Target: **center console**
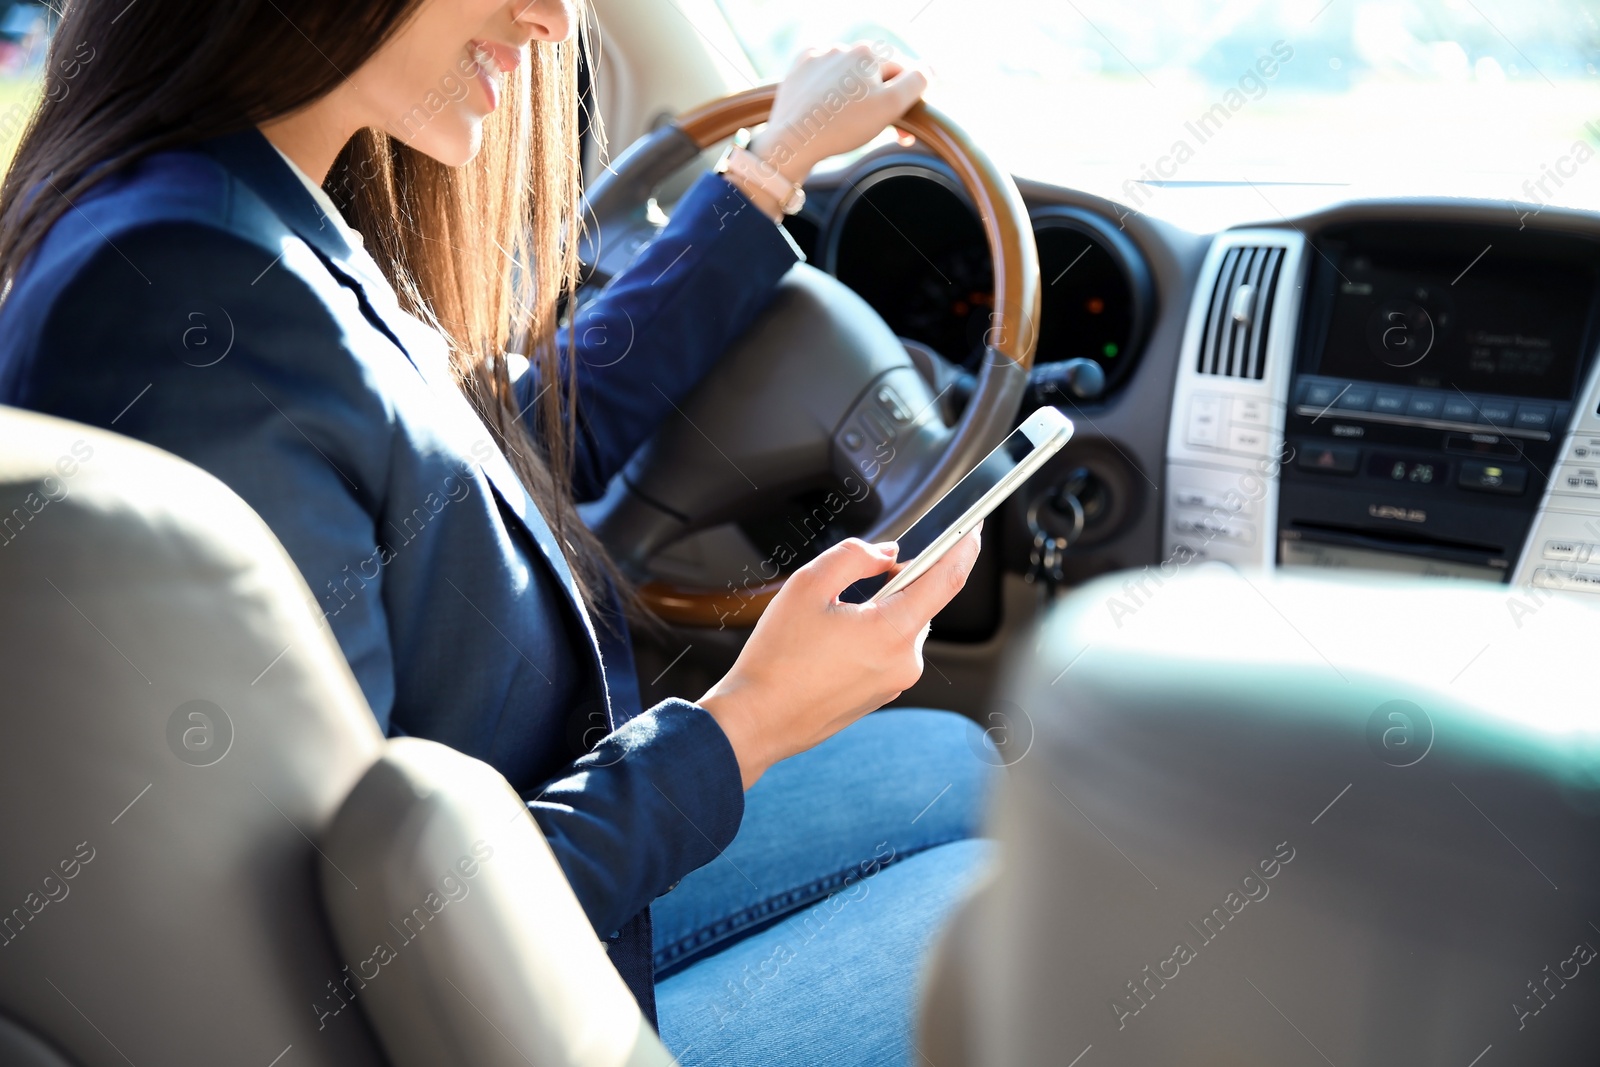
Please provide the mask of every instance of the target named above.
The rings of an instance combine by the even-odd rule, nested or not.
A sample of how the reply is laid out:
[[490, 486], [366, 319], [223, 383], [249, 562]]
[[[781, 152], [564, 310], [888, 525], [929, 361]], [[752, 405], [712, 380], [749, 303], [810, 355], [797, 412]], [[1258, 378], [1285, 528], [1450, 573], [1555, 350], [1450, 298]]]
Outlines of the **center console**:
[[1600, 240], [1509, 225], [1365, 221], [1304, 232], [1294, 227], [1228, 231], [1215, 239], [1197, 286], [1181, 355], [1167, 450], [1165, 549], [1169, 562], [1216, 559], [1243, 565], [1383, 570], [1600, 592], [1600, 370], [1592, 357], [1600, 338]]
[[1586, 356], [1594, 348], [1600, 246], [1579, 238], [1526, 231], [1365, 224], [1318, 234], [1310, 260], [1284, 433], [1293, 457], [1281, 473], [1277, 546], [1280, 564], [1393, 570], [1504, 581], [1515, 565], [1548, 484], [1558, 466]]

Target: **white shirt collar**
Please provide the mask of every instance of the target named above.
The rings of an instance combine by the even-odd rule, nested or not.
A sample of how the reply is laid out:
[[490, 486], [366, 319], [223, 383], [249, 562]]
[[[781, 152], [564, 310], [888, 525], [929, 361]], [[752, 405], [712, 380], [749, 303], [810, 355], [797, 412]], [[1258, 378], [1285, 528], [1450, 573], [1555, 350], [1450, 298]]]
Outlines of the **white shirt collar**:
[[362, 235], [345, 221], [337, 206], [322, 187], [314, 181], [285, 154], [273, 144], [274, 149], [311, 194], [326, 217], [334, 225], [349, 244], [358, 249], [365, 247]]

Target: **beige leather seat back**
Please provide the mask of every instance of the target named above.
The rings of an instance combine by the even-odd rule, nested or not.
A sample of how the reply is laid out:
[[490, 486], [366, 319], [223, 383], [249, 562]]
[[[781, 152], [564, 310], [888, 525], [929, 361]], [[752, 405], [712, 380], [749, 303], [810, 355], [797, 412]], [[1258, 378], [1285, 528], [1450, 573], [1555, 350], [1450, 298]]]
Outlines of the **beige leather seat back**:
[[[0, 1062], [30, 1064], [269, 1064], [492, 1063], [667, 1062], [609, 964], [531, 821], [494, 771], [421, 741], [390, 745], [380, 734], [332, 636], [311, 609], [312, 597], [271, 533], [228, 488], [191, 465], [136, 442], [60, 420], [0, 408], [0, 678], [4, 724], [0, 767]], [[470, 880], [472, 896], [448, 903], [418, 941], [353, 995], [351, 970], [370, 970], [378, 919], [400, 923], [429, 878], [436, 890], [461, 835], [495, 849]], [[450, 1038], [451, 1057], [419, 1058], [435, 1049], [426, 1019]]]
[[1593, 1061], [1600, 996], [1600, 714], [1593, 667], [1600, 644], [1600, 598], [1435, 580], [1242, 574], [1218, 565], [1131, 587], [1115, 575], [1069, 595], [1049, 616], [1037, 648], [1015, 664], [997, 710], [1026, 754], [1007, 770], [989, 826], [999, 842], [998, 876], [963, 909], [943, 940], [923, 1013], [922, 1055], [933, 1067], [1034, 1065], [1443, 1064], [1540, 1067]]

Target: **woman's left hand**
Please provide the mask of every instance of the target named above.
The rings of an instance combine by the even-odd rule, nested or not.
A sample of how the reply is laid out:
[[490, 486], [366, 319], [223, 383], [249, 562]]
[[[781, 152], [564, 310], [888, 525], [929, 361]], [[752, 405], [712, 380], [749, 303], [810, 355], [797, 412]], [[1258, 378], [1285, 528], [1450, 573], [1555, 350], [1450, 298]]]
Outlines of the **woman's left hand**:
[[923, 69], [886, 58], [887, 48], [861, 43], [806, 51], [779, 85], [768, 124], [753, 138], [750, 148], [759, 158], [771, 162], [788, 181], [801, 185], [814, 165], [825, 158], [861, 147], [903, 115], [919, 99], [930, 84]]

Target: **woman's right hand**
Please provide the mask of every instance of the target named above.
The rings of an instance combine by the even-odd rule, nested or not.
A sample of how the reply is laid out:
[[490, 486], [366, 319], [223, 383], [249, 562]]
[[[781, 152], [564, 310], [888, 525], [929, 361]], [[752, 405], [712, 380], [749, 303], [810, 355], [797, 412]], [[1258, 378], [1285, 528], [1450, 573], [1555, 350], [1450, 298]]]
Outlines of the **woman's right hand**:
[[717, 720], [734, 748], [746, 790], [775, 762], [809, 749], [861, 717], [896, 698], [920, 678], [923, 668], [922, 651], [932, 617], [962, 588], [979, 552], [981, 524], [911, 585], [875, 604], [843, 604], [837, 596], [857, 580], [887, 572], [895, 564], [895, 545], [871, 545], [854, 537], [834, 546], [797, 571], [788, 580], [761, 617], [732, 669], [698, 702]]

